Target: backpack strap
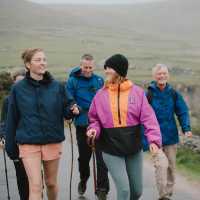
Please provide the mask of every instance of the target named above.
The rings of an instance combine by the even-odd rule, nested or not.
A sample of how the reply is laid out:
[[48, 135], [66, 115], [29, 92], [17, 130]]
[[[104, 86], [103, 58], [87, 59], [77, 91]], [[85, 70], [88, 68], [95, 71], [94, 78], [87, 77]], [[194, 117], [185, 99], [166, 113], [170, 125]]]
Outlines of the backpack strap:
[[[146, 95], [148, 101], [150, 105], [151, 105], [153, 97], [153, 95], [152, 90], [148, 87]], [[176, 102], [177, 98], [177, 92], [173, 87], [171, 90], [171, 95], [173, 98], [174, 104]]]
[[174, 104], [176, 102], [177, 98], [177, 91], [173, 88], [172, 87], [171, 93], [173, 98]]
[[153, 95], [152, 90], [148, 87], [146, 95], [148, 101], [150, 105], [151, 105], [153, 97]]

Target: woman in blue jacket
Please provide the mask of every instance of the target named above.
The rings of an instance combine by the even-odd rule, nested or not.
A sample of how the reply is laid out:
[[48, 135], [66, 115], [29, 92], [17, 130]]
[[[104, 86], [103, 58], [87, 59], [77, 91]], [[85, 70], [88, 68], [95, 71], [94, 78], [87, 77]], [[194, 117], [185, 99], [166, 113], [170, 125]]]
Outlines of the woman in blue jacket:
[[42, 49], [37, 48], [35, 49], [28, 49], [21, 55], [27, 70], [25, 78], [17, 83], [13, 86], [9, 100], [8, 113], [6, 124], [6, 150], [9, 157], [14, 160], [19, 156], [22, 160], [29, 180], [29, 200], [42, 200], [42, 189], [41, 166], [43, 163], [44, 173], [44, 177], [47, 188], [47, 195], [49, 200], [58, 200], [58, 191], [57, 178], [59, 161], [62, 150], [62, 143], [65, 139], [64, 132], [64, 118], [71, 119], [75, 113], [75, 115], [79, 113], [79, 111], [73, 100], [66, 92], [64, 87], [59, 82], [55, 81], [47, 70], [47, 64], [45, 55]]

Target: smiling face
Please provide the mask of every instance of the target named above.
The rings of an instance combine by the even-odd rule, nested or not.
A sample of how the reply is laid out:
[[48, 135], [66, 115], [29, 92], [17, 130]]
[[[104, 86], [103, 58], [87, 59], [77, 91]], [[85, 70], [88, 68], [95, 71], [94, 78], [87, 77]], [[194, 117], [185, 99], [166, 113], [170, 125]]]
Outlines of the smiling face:
[[46, 57], [43, 51], [39, 51], [35, 53], [32, 57], [30, 61], [31, 62], [26, 63], [26, 66], [28, 70], [29, 70], [31, 74], [33, 74], [37, 76], [43, 76], [46, 71], [47, 64]]
[[160, 65], [156, 66], [153, 72], [153, 77], [156, 82], [157, 82], [158, 86], [165, 86], [167, 83], [169, 79], [169, 72], [167, 67], [165, 66], [158, 66]]
[[82, 73], [85, 77], [91, 77], [94, 70], [94, 60], [83, 59], [81, 62], [81, 65], [80, 65]]
[[107, 67], [105, 69], [106, 80], [109, 82], [115, 82], [115, 81], [119, 76], [115, 70], [111, 68]]

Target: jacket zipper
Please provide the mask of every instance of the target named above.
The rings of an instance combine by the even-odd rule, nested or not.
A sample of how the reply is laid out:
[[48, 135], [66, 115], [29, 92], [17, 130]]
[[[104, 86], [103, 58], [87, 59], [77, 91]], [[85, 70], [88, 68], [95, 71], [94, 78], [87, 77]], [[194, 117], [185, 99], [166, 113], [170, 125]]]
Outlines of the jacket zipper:
[[120, 105], [120, 83], [118, 86], [118, 116], [119, 124], [121, 124], [121, 118]]

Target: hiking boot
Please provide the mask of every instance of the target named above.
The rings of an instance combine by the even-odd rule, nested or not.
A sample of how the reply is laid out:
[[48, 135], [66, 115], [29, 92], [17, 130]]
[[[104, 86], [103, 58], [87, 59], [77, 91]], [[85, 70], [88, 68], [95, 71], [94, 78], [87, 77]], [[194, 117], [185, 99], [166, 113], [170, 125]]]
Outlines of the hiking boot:
[[80, 181], [78, 185], [78, 191], [79, 195], [83, 195], [85, 192], [87, 187], [86, 186], [86, 181]]
[[107, 192], [105, 191], [97, 191], [97, 195], [96, 193], [98, 200], [107, 200]]

